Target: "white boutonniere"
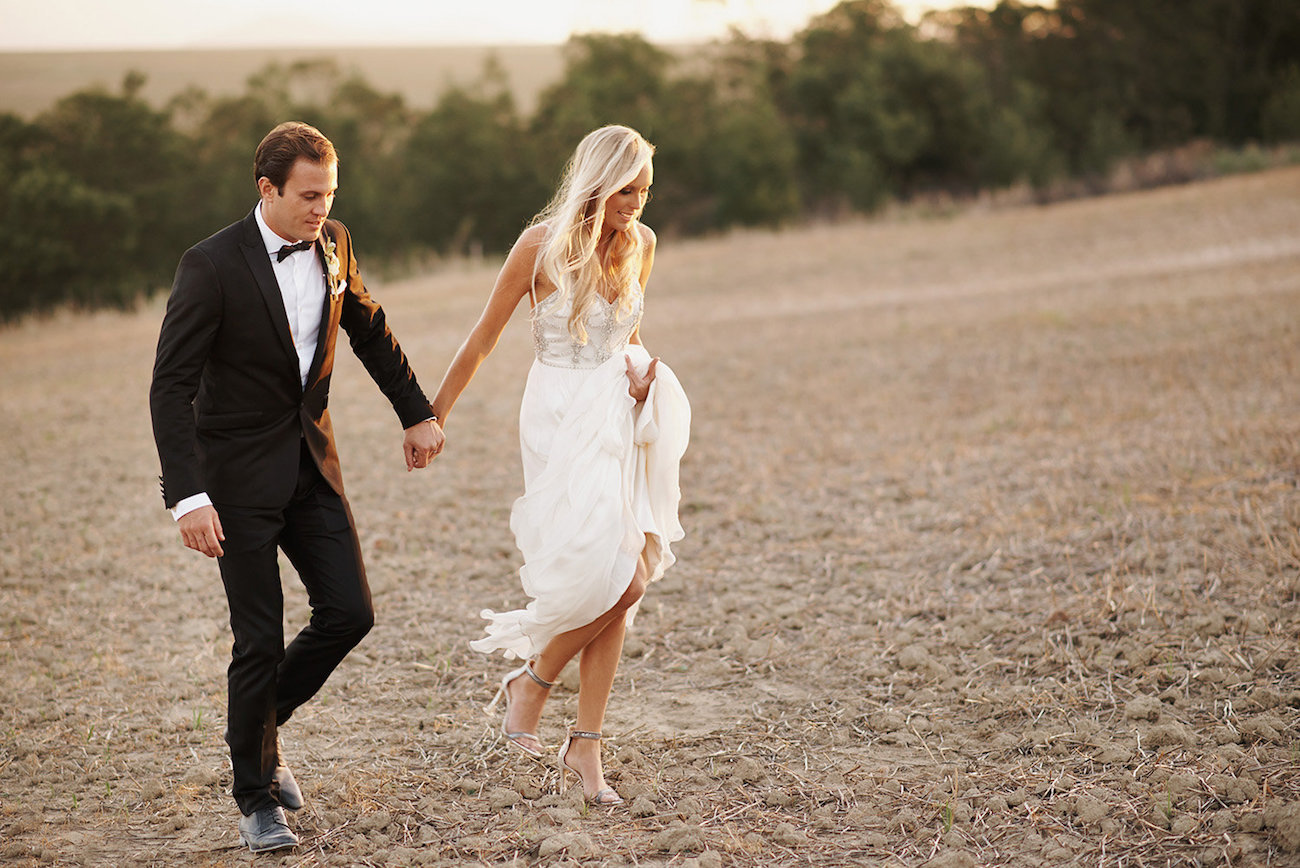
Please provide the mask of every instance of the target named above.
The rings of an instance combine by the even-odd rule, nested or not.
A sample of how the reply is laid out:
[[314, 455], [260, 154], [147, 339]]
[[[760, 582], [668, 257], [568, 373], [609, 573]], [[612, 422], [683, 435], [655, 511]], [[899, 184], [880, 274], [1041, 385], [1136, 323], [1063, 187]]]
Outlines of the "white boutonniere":
[[329, 290], [332, 297], [338, 297], [346, 288], [346, 281], [340, 281], [341, 266], [336, 251], [336, 245], [333, 240], [325, 239], [322, 245], [325, 267], [325, 274]]

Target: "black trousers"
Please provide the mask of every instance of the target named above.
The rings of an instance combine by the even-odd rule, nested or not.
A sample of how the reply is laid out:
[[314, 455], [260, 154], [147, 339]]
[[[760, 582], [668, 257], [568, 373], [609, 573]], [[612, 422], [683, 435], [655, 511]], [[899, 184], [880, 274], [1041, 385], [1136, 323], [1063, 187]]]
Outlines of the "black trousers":
[[[313, 696], [340, 662], [373, 626], [374, 613], [354, 524], [346, 500], [334, 492], [320, 474], [304, 444], [294, 496], [284, 509], [261, 509], [216, 505], [225, 535], [219, 566], [228, 601], [234, 641], [228, 675], [227, 741], [231, 750], [234, 798], [244, 815], [278, 804], [278, 793], [272, 790], [272, 776], [279, 761], [277, 731], [298, 707]], [[306, 588], [311, 609], [310, 621], [285, 648], [283, 598], [279, 572], [277, 548], [284, 550]]]

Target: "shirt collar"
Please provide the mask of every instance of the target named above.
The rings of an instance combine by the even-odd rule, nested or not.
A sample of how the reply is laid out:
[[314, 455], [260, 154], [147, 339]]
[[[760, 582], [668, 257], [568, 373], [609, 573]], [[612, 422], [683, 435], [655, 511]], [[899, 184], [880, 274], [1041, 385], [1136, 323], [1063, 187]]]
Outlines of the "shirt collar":
[[262, 213], [262, 203], [259, 199], [255, 212], [255, 218], [265, 245], [268, 254], [274, 256], [286, 244], [293, 244], [297, 240], [284, 239], [268, 227]]

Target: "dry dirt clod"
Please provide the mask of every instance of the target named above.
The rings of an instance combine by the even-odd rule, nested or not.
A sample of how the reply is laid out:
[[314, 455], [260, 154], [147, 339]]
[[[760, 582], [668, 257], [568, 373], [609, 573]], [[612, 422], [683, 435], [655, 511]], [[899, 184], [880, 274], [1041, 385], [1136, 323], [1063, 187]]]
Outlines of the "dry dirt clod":
[[1126, 703], [1124, 709], [1124, 715], [1126, 719], [1135, 720], [1158, 721], [1164, 713], [1164, 706], [1157, 697], [1147, 696], [1138, 696]]
[[576, 860], [585, 860], [595, 857], [599, 851], [593, 839], [585, 833], [574, 831], [566, 831], [544, 838], [539, 847], [539, 856], [544, 859], [562, 853]]
[[699, 826], [685, 823], [675, 823], [656, 834], [652, 843], [652, 851], [677, 854], [682, 853], [696, 852], [704, 849], [705, 844], [703, 835]]
[[1278, 845], [1285, 853], [1300, 853], [1300, 803], [1291, 802], [1289, 803], [1274, 803], [1265, 808], [1263, 815], [1263, 823], [1271, 832]]

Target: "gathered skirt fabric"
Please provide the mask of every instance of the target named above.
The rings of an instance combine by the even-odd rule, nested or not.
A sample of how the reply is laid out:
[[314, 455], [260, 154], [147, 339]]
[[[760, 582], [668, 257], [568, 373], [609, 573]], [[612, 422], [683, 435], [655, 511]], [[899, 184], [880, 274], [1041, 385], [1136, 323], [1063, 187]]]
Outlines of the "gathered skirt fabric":
[[643, 374], [651, 358], [642, 346], [632, 343], [595, 368], [564, 368], [535, 361], [529, 373], [520, 411], [520, 438], [526, 491], [512, 507], [510, 525], [524, 560], [520, 573], [524, 592], [531, 600], [524, 609], [498, 613], [486, 608], [481, 614], [488, 622], [486, 636], [470, 644], [483, 654], [501, 650], [508, 657], [532, 659], [557, 635], [587, 625], [609, 610], [627, 590], [643, 551], [647, 561], [649, 582], [657, 581], [675, 561], [670, 545], [684, 536], [678, 516], [680, 460], [689, 441], [690, 405], [673, 371], [660, 361], [646, 401], [638, 405], [628, 393], [625, 353]]

